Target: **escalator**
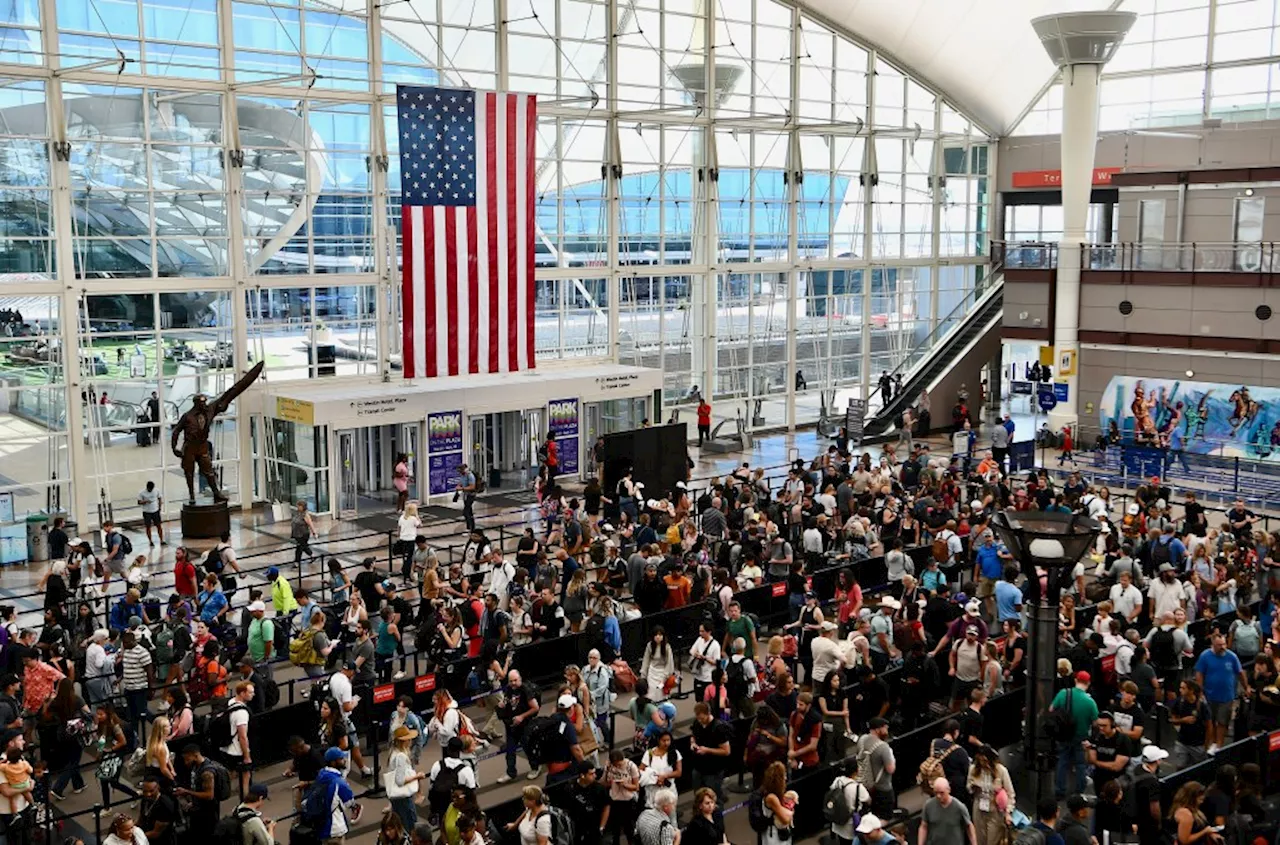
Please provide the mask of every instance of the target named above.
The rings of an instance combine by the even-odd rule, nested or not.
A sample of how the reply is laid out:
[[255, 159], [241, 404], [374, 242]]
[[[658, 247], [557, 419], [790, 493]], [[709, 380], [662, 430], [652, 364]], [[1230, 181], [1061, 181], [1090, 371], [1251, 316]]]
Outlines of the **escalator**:
[[[975, 373], [991, 359], [1000, 341], [999, 334], [1003, 316], [1003, 274], [995, 273], [982, 291], [963, 301], [945, 318], [939, 321], [937, 328], [910, 352], [892, 373], [890, 377], [902, 376], [902, 387], [887, 405], [874, 409], [879, 396], [879, 389], [872, 393], [870, 405], [873, 410], [865, 421], [864, 432], [869, 436], [884, 434], [894, 428], [904, 411], [915, 404], [922, 390], [927, 390], [933, 398], [951, 370], [966, 364]], [[941, 425], [938, 412], [943, 406], [950, 408], [953, 399], [944, 388], [942, 399], [933, 401], [935, 428]], [[977, 394], [978, 380], [975, 376], [968, 383], [975, 398]]]

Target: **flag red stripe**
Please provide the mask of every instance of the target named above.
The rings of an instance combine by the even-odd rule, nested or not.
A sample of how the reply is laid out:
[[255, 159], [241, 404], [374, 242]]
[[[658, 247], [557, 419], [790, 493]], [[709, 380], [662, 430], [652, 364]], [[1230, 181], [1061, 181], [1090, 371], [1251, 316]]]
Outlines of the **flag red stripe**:
[[[459, 282], [457, 270], [456, 239], [456, 218], [451, 208], [446, 208], [444, 215], [445, 220], [446, 268], [447, 316], [446, 326], [454, 338], [458, 330], [459, 301]], [[456, 342], [448, 343], [448, 354], [447, 375], [459, 375], [458, 345]]]
[[417, 377], [415, 370], [415, 352], [417, 348], [414, 332], [414, 323], [413, 318], [415, 303], [413, 286], [412, 217], [411, 206], [402, 205], [402, 300], [401, 305], [402, 337], [402, 372], [405, 378], [411, 379]]
[[469, 308], [468, 309], [470, 334], [468, 372], [474, 374], [479, 372], [480, 352], [477, 348], [479, 341], [479, 294], [478, 263], [476, 255], [478, 241], [477, 228], [477, 209], [473, 206], [466, 208], [466, 227], [467, 245], [466, 266]]
[[518, 310], [517, 287], [519, 283], [515, 239], [522, 236], [518, 229], [516, 205], [526, 186], [516, 184], [516, 174], [517, 102], [517, 95], [507, 95], [505, 99], [506, 119], [506, 176], [508, 189], [507, 204], [507, 231], [511, 242], [507, 251], [506, 279], [508, 287], [508, 336], [509, 368], [513, 371], [519, 370], [517, 321], [521, 319]]
[[487, 230], [489, 234], [488, 244], [489, 290], [489, 347], [487, 351], [489, 363], [489, 372], [499, 372], [499, 333], [502, 321], [499, 312], [498, 288], [502, 281], [498, 266], [498, 245], [496, 136], [495, 131], [497, 94], [488, 92], [485, 96], [486, 120], [486, 135], [481, 141], [485, 146], [486, 188], [485, 206]]
[[425, 206], [421, 211], [424, 253], [423, 260], [425, 289], [424, 300], [420, 307], [426, 309], [426, 375], [431, 378], [440, 375], [441, 363], [438, 359], [437, 350], [437, 316], [434, 312], [438, 285], [444, 282], [435, 278], [435, 224], [434, 215], [431, 208]]
[[526, 184], [520, 186], [520, 190], [525, 192], [527, 232], [525, 236], [527, 242], [525, 276], [520, 282], [527, 290], [527, 314], [522, 316], [526, 321], [527, 365], [531, 370], [535, 365], [535, 252], [536, 240], [534, 234], [536, 230], [535, 188], [536, 174], [536, 97], [530, 94], [527, 99], [525, 135], [526, 143]]

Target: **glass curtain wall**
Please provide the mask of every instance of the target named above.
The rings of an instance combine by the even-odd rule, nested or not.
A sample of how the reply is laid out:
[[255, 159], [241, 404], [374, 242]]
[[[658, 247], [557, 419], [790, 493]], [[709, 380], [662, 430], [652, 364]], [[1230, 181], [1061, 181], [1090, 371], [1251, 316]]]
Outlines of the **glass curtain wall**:
[[[0, 474], [0, 491], [18, 494], [17, 510], [60, 506], [91, 522], [98, 507], [129, 519], [138, 487], [154, 479], [174, 510], [185, 488], [167, 446], [171, 425], [197, 391], [218, 392], [253, 361], [266, 361], [266, 380], [398, 376], [400, 333], [400, 141], [394, 95], [396, 83], [529, 91], [539, 94], [536, 181], [536, 356], [540, 365], [600, 359], [664, 369], [664, 419], [696, 391], [712, 399], [715, 415], [760, 427], [812, 422], [831, 403], [864, 393], [877, 368], [894, 367], [947, 316], [985, 264], [992, 139], [945, 98], [865, 45], [778, 0], [313, 0], [59, 0], [51, 4], [12, 0], [0, 36], [0, 341], [6, 403], [0, 414], [0, 454], [20, 456]], [[214, 458], [233, 502], [270, 494], [252, 448], [284, 440], [295, 450], [307, 437], [270, 428], [233, 410], [218, 424]], [[319, 500], [326, 467], [319, 457], [286, 461], [301, 474], [273, 473], [271, 483]]]

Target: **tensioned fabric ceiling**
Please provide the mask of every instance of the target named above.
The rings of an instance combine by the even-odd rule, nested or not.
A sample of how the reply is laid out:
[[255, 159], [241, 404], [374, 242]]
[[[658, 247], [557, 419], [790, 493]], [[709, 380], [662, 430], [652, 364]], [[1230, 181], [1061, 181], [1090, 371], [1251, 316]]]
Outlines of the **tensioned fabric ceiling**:
[[1056, 72], [1030, 25], [1033, 18], [1050, 13], [1107, 9], [1115, 5], [1107, 0], [795, 0], [800, 5], [874, 47], [936, 89], [996, 135], [1008, 135], [1018, 117]]

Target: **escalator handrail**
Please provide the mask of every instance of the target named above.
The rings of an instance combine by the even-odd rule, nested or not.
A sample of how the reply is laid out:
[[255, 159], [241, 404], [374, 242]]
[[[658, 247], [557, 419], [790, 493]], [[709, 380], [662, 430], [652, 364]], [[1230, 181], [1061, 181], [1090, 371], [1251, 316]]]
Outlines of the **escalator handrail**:
[[[982, 313], [997, 295], [1002, 295], [1004, 285], [992, 282], [967, 310], [962, 311], [973, 291], [960, 300], [946, 316], [940, 319], [923, 341], [915, 346], [913, 350], [923, 347], [933, 350], [941, 348], [941, 341], [947, 339], [949, 335], [960, 331], [968, 319], [951, 323], [952, 318], [959, 312], [971, 315]], [[912, 360], [912, 356], [908, 353], [889, 374], [891, 379], [902, 371], [910, 369], [908, 365]], [[904, 393], [909, 392], [904, 390], [879, 409], [875, 416], [879, 416], [889, 411], [892, 405], [898, 401]], [[929, 340], [945, 326], [947, 330], [932, 347]], [[869, 399], [880, 392], [879, 384], [869, 394]], [[993, 279], [999, 268], [994, 268], [988, 279]], [[908, 381], [904, 376], [904, 384]]]

